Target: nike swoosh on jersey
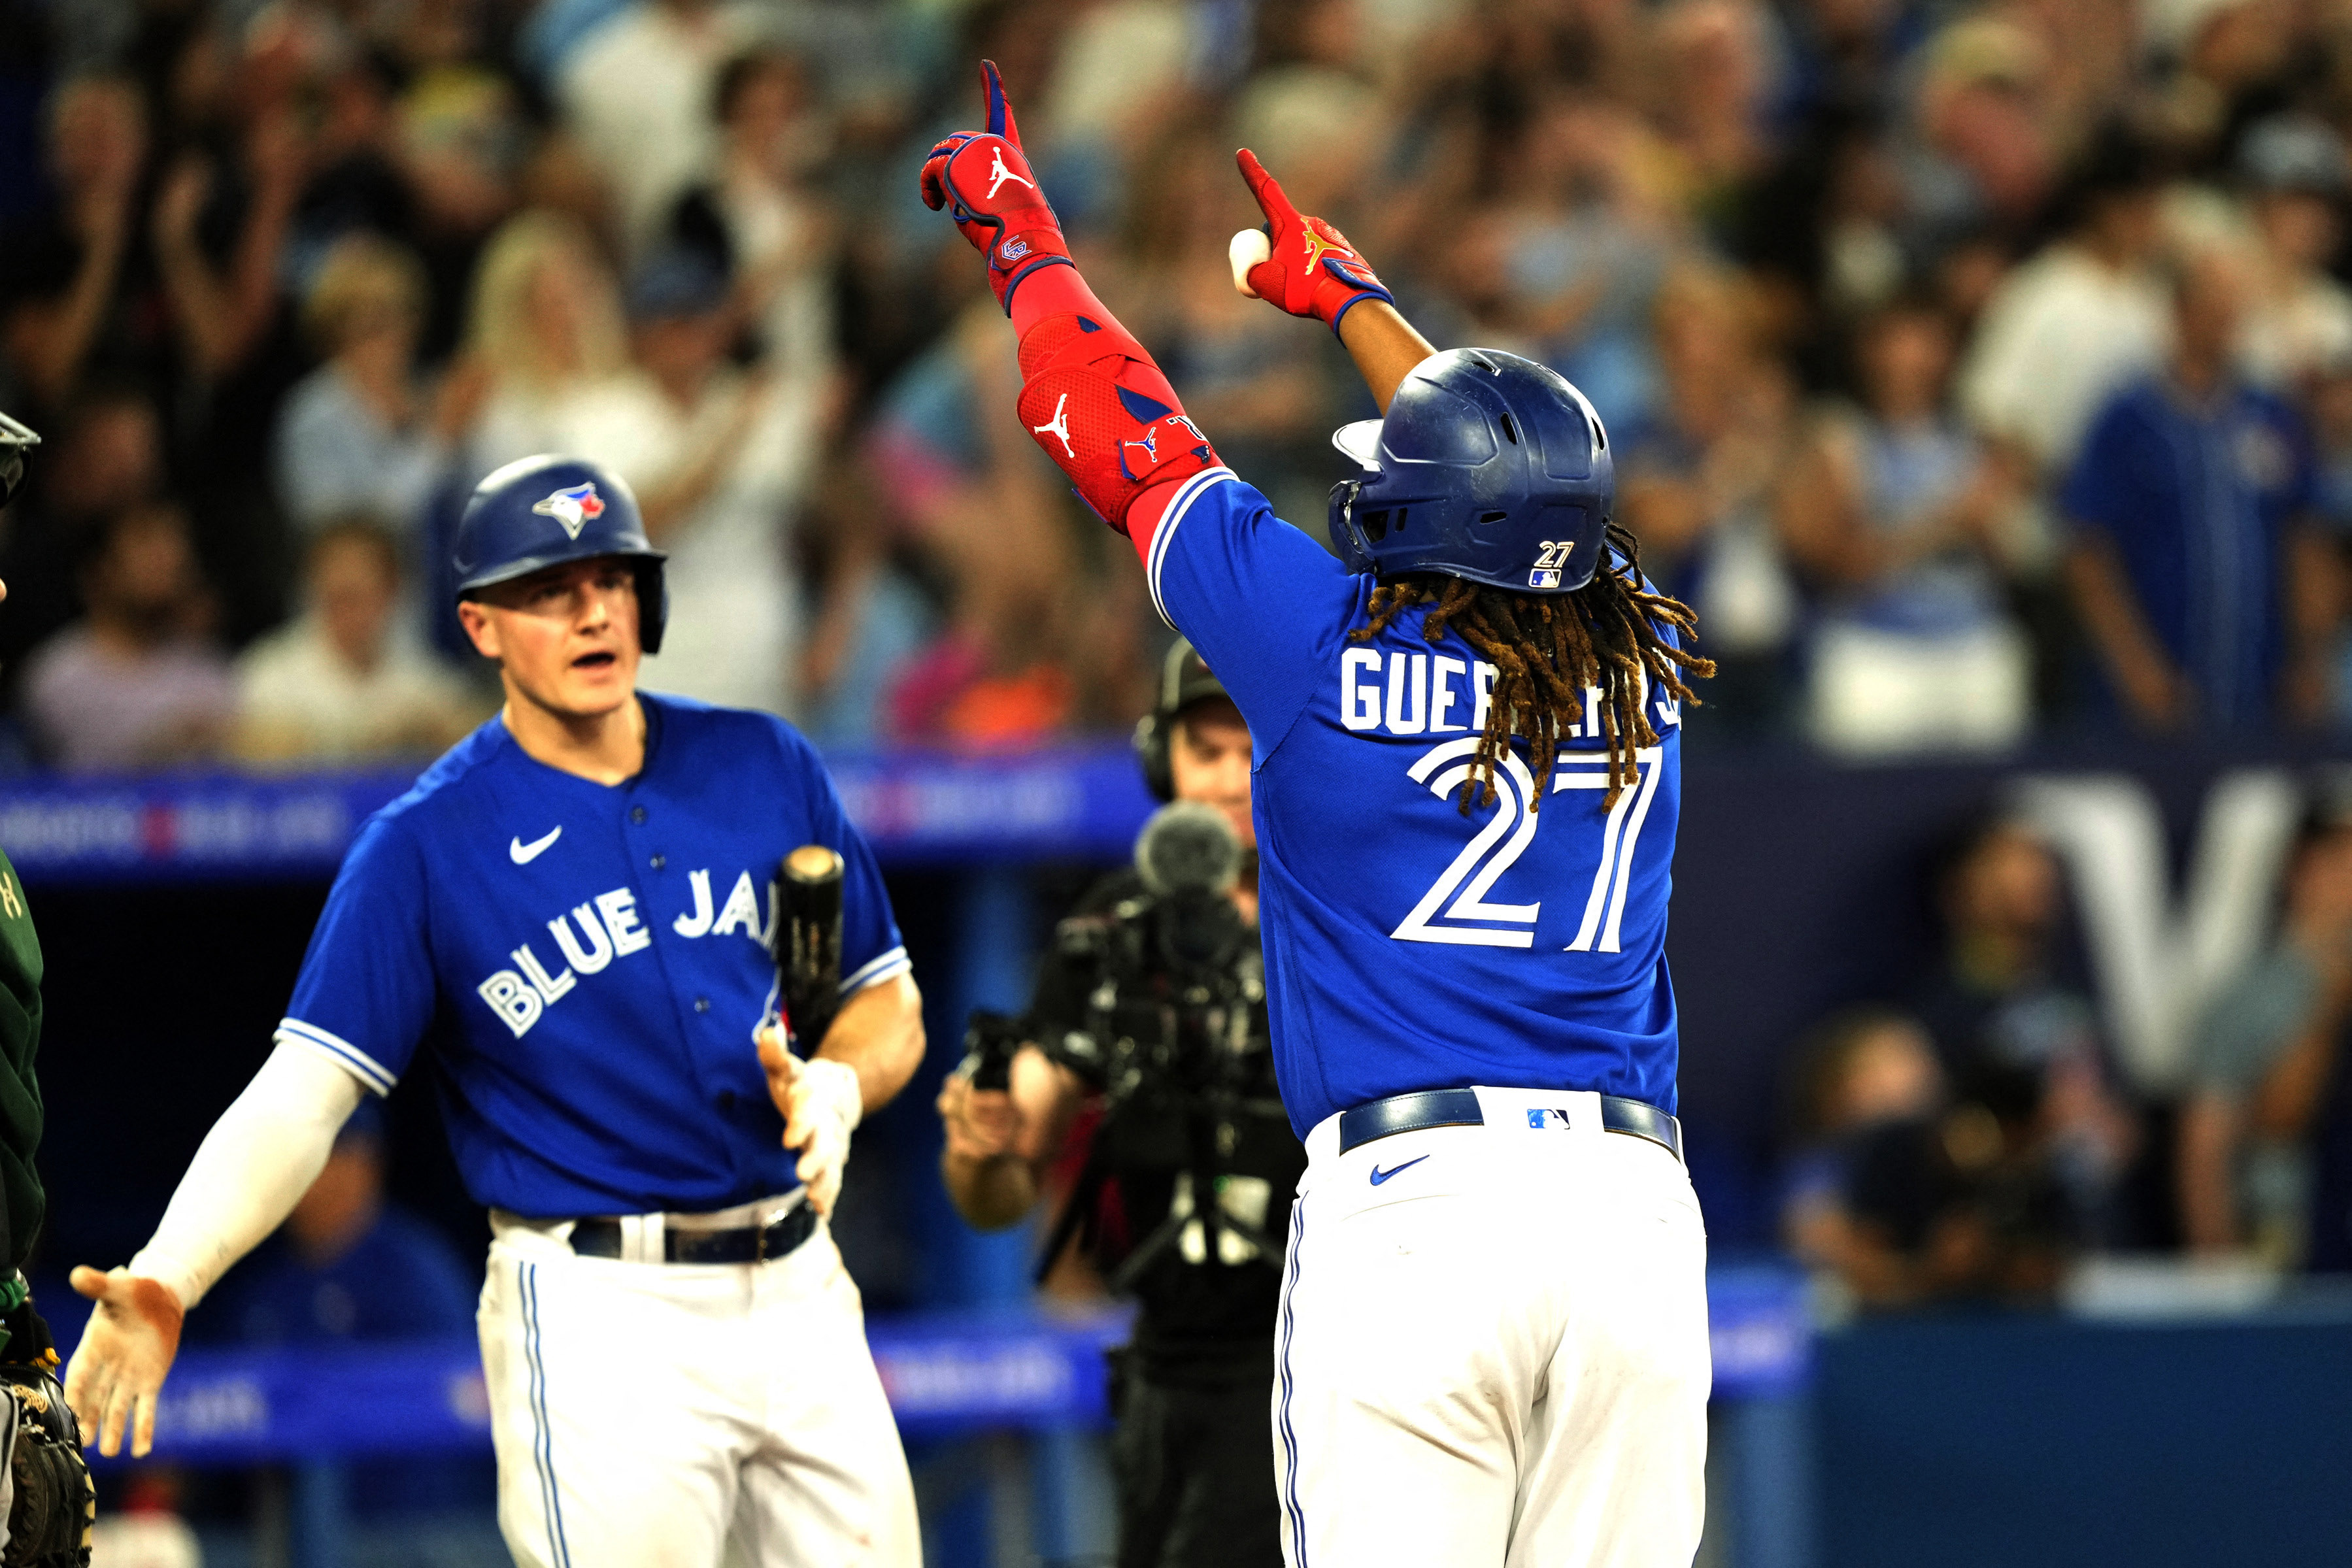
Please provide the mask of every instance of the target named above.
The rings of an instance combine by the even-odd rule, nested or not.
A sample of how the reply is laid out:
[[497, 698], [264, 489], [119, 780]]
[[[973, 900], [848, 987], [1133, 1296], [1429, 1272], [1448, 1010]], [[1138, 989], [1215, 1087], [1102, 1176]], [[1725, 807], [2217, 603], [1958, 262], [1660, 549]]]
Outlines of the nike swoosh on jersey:
[[1376, 1186], [1384, 1184], [1387, 1180], [1432, 1156], [1425, 1155], [1385, 1170], [1381, 1169], [1376, 1163], [1370, 1174], [1370, 1184]]
[[562, 831], [561, 824], [542, 837], [526, 845], [518, 835], [511, 840], [509, 847], [510, 859], [517, 865], [528, 864], [555, 842]]

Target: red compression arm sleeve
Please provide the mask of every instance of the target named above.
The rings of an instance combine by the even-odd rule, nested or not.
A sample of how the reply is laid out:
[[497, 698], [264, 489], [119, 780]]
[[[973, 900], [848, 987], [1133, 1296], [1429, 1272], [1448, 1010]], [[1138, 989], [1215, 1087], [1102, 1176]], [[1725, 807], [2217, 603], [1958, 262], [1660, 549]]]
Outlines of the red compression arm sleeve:
[[[1207, 438], [1184, 413], [1172, 388], [1147, 350], [1100, 301], [1072, 265], [1038, 267], [1019, 279], [1007, 302], [1017, 338], [1024, 385], [1019, 402], [1021, 419], [1041, 447], [1071, 478], [1080, 496], [1110, 525], [1134, 538], [1133, 520], [1147, 495], [1219, 464]], [[1165, 502], [1149, 510], [1155, 523]], [[1137, 548], [1149, 547], [1149, 528]]]

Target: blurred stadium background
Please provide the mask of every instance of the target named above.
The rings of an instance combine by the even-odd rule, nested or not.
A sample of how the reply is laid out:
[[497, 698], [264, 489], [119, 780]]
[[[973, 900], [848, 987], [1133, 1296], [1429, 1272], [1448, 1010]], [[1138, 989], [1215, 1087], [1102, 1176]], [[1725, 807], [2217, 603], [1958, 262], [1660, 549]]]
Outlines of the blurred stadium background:
[[[496, 700], [455, 639], [439, 569], [457, 501], [484, 472], [537, 449], [582, 450], [628, 476], [674, 560], [672, 635], [647, 684], [785, 713], [824, 745], [884, 862], [931, 1009], [929, 1068], [859, 1138], [840, 1228], [907, 1429], [935, 1563], [1108, 1562], [1098, 1347], [1118, 1330], [1100, 1301], [1031, 1299], [1027, 1236], [975, 1238], [938, 1190], [933, 1093], [975, 1005], [1018, 1009], [1054, 915], [1126, 846], [1149, 805], [1122, 747], [1164, 643], [1124, 543], [1087, 518], [1015, 427], [1012, 348], [963, 244], [914, 193], [924, 150], [973, 111], [972, 61], [994, 57], [1088, 276], [1158, 354], [1226, 458], [1311, 533], [1341, 466], [1328, 431], [1371, 411], [1335, 345], [1230, 291], [1225, 242], [1255, 216], [1229, 158], [1244, 143], [1360, 245], [1433, 341], [1502, 346], [1551, 363], [1590, 392], [1616, 444], [1620, 512], [1725, 669], [1692, 717], [1675, 936], [1689, 1145], [1717, 1260], [1717, 1443], [1706, 1563], [1756, 1568], [2352, 1562], [2352, 578], [2351, 5], [2312, 0], [12, 0], [0, 13], [0, 404], [44, 433], [29, 491], [0, 517], [0, 839], [23, 872], [47, 953], [50, 1224], [37, 1290], [72, 1343], [67, 1265], [126, 1259], [204, 1133], [261, 1060], [339, 852], [355, 824]], [[485, 1225], [458, 1189], [424, 1091], [408, 1084], [354, 1134], [289, 1229], [200, 1310], [157, 1464], [105, 1471], [106, 1563], [466, 1564], [500, 1561], [467, 1342]]]

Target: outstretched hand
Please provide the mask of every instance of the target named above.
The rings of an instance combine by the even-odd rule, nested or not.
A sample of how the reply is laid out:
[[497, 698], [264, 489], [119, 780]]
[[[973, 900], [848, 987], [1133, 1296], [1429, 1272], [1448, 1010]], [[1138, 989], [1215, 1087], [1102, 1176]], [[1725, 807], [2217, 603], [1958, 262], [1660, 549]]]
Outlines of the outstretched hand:
[[1368, 298], [1393, 303], [1392, 296], [1341, 233], [1326, 220], [1300, 214], [1276, 180], [1249, 150], [1237, 152], [1237, 164], [1267, 221], [1264, 228], [1237, 232], [1229, 246], [1234, 286], [1245, 298], [1263, 298], [1291, 315], [1321, 319], [1336, 331], [1348, 308]]
[[986, 112], [986, 131], [955, 132], [933, 147], [921, 172], [921, 193], [928, 207], [948, 210], [961, 233], [985, 256], [992, 290], [1009, 312], [1011, 293], [1024, 277], [1044, 266], [1071, 264], [1066, 240], [1026, 158], [998, 68], [992, 61], [982, 61], [982, 73]]
[[106, 1272], [78, 1266], [69, 1278], [74, 1291], [97, 1303], [65, 1374], [64, 1391], [87, 1442], [94, 1436], [101, 1454], [111, 1458], [121, 1453], [126, 1423], [131, 1427], [132, 1457], [144, 1458], [152, 1448], [157, 1396], [177, 1353], [184, 1314], [182, 1304], [169, 1285], [119, 1267]]

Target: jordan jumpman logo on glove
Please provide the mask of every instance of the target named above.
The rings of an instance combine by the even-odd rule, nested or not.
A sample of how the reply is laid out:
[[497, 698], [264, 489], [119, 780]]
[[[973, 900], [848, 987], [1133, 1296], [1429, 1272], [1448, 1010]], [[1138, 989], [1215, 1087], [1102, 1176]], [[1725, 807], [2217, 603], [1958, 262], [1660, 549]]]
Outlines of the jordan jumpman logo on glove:
[[1071, 264], [1067, 245], [1056, 217], [1042, 195], [1024, 151], [999, 71], [992, 61], [983, 61], [982, 68], [988, 110], [986, 131], [953, 133], [932, 148], [920, 176], [923, 199], [933, 211], [947, 207], [961, 231], [986, 257], [991, 287], [1009, 315], [1011, 296], [1021, 280], [1042, 267]]

